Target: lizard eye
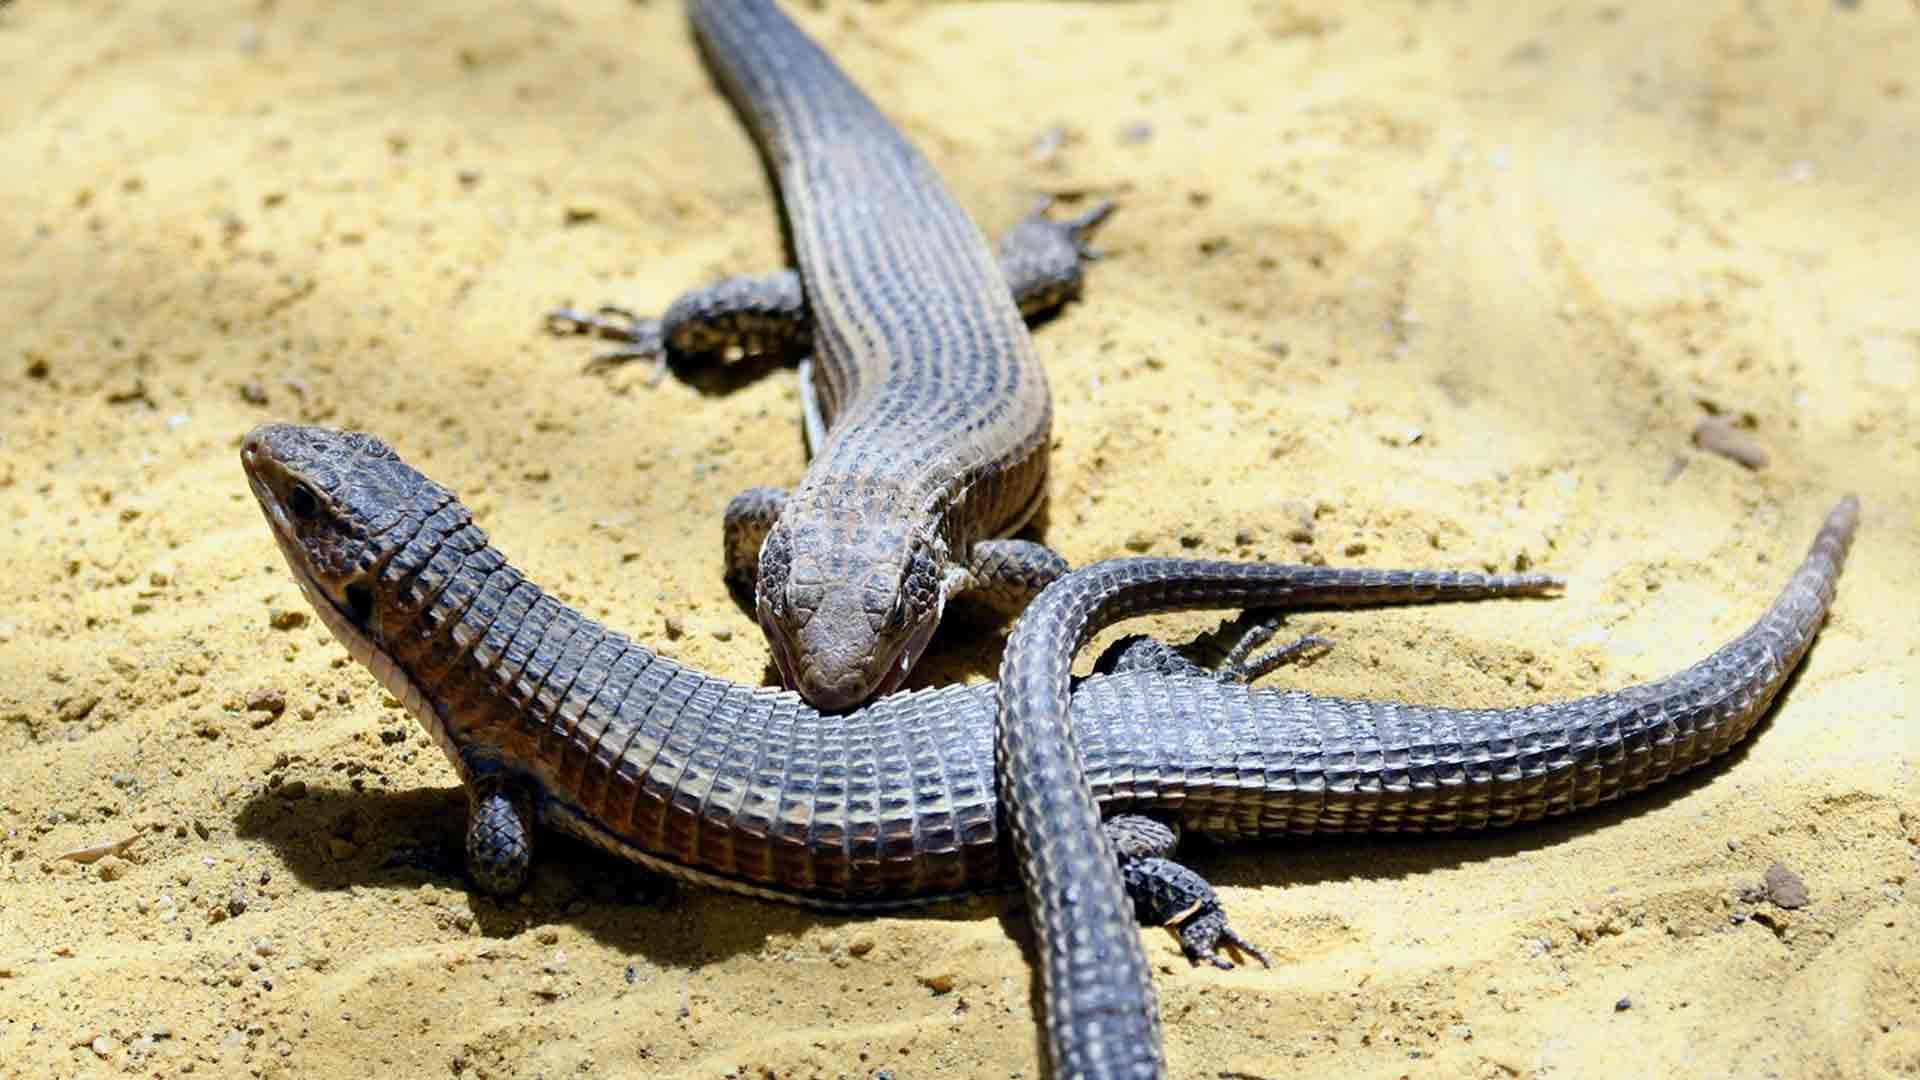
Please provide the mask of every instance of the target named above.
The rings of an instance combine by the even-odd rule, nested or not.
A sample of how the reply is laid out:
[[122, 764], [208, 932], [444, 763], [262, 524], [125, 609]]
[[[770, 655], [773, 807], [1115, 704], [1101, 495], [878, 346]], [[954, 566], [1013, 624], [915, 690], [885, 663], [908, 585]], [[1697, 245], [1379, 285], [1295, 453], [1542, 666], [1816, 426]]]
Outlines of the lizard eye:
[[289, 488], [286, 501], [288, 508], [297, 519], [308, 520], [318, 513], [319, 504], [317, 499], [312, 492], [305, 484], [296, 482]]

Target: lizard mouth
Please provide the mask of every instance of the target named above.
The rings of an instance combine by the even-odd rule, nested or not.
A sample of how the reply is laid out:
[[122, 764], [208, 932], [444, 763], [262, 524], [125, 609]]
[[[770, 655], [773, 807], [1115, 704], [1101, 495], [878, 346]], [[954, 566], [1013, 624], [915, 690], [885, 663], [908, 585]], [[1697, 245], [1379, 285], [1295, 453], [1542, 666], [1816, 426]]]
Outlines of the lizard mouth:
[[791, 647], [783, 636], [777, 632], [776, 625], [767, 607], [763, 604], [758, 606], [756, 616], [764, 638], [769, 644], [784, 686], [795, 689], [800, 684], [800, 671]]
[[937, 613], [935, 618], [927, 620], [918, 626], [884, 669], [884, 674], [869, 696], [877, 697], [892, 693], [900, 689], [911, 670], [917, 663], [930, 643], [939, 621]]
[[264, 484], [249, 473], [249, 481], [267, 519], [275, 542], [301, 592], [329, 631], [362, 663], [370, 663], [370, 655], [384, 653], [372, 639], [374, 633], [371, 589], [362, 583], [344, 587], [342, 597], [337, 599], [317, 579], [307, 567], [292, 536], [291, 524]]
[[345, 621], [347, 630], [365, 638], [372, 624], [372, 591], [365, 583], [356, 583], [345, 586], [337, 598], [313, 575], [299, 549], [292, 521], [271, 488], [260, 474], [262, 467], [259, 453], [249, 440], [242, 448], [243, 467], [250, 487], [268, 523], [276, 544], [305, 597], [331, 631], [345, 644], [349, 643], [335, 623]]
[[789, 639], [777, 632], [771, 616], [762, 611], [759, 618], [764, 638], [768, 641], [784, 685], [799, 692], [808, 703], [823, 712], [843, 711], [898, 690], [931, 641], [939, 619], [929, 620], [916, 629], [901, 647], [888, 653], [877, 680], [870, 682], [853, 677], [844, 677], [836, 683], [817, 678], [815, 670], [801, 661]]

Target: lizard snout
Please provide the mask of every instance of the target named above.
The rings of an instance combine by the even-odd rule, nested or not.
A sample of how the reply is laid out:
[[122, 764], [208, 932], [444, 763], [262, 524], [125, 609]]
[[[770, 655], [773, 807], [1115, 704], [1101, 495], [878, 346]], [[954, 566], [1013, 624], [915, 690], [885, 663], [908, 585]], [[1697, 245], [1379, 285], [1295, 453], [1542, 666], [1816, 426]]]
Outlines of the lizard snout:
[[774, 620], [762, 619], [762, 626], [770, 641], [785, 683], [822, 712], [844, 710], [898, 687], [930, 635], [931, 626], [889, 640], [885, 634], [872, 629], [855, 590], [829, 591], [816, 611], [800, 627], [784, 629]]

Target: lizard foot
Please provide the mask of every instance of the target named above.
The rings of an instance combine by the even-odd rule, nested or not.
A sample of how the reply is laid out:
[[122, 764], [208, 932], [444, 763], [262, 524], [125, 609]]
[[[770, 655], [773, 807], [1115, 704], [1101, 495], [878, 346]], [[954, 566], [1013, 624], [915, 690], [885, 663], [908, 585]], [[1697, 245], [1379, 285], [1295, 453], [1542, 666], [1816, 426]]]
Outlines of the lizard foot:
[[1205, 962], [1225, 971], [1235, 965], [1217, 952], [1222, 944], [1271, 966], [1266, 953], [1233, 929], [1214, 889], [1199, 874], [1181, 864], [1165, 858], [1123, 859], [1122, 874], [1127, 890], [1135, 903], [1136, 915], [1143, 924], [1161, 924], [1174, 931], [1188, 960], [1196, 965]]
[[1253, 656], [1253, 650], [1274, 636], [1281, 621], [1276, 617], [1256, 624], [1236, 641], [1219, 667], [1210, 669], [1189, 659], [1181, 649], [1145, 635], [1129, 635], [1116, 640], [1096, 660], [1094, 672], [1106, 674], [1142, 672], [1171, 676], [1194, 676], [1211, 678], [1223, 683], [1248, 683], [1313, 649], [1331, 647], [1331, 640], [1315, 635], [1307, 635]]
[[1276, 614], [1263, 619], [1251, 627], [1236, 641], [1214, 675], [1222, 682], [1250, 683], [1307, 651], [1318, 648], [1331, 648], [1332, 640], [1316, 635], [1308, 634], [1253, 656], [1255, 649], [1271, 640], [1282, 626], [1282, 618]]
[[600, 373], [633, 361], [646, 360], [656, 363], [656, 369], [648, 379], [648, 385], [657, 384], [666, 373], [668, 357], [661, 320], [639, 316], [627, 309], [611, 305], [602, 305], [591, 313], [563, 306], [545, 313], [545, 327], [548, 333], [561, 336], [585, 335], [625, 343], [625, 347], [600, 352], [591, 357], [585, 366], [587, 373]]

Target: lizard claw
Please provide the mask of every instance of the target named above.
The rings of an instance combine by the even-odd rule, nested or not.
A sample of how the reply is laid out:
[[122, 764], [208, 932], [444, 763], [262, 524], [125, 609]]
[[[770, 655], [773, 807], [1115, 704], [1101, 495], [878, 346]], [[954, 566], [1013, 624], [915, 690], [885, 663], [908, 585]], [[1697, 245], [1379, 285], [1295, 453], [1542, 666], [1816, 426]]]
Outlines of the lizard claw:
[[1110, 216], [1117, 204], [1109, 199], [1102, 200], [1076, 216], [1059, 223], [1075, 244], [1082, 258], [1092, 261], [1105, 257], [1104, 250], [1086, 242], [1087, 237]]
[[640, 316], [628, 309], [608, 304], [587, 312], [565, 305], [548, 311], [543, 318], [546, 332], [559, 336], [589, 335], [609, 340], [624, 342], [647, 348], [657, 348], [662, 332], [660, 320]]
[[1236, 641], [1215, 673], [1215, 678], [1224, 683], [1250, 683], [1303, 653], [1316, 649], [1331, 649], [1331, 640], [1317, 635], [1309, 634], [1256, 655], [1254, 650], [1272, 639], [1281, 627], [1282, 621], [1278, 615], [1260, 621], [1248, 630]]
[[589, 313], [564, 305], [545, 313], [544, 324], [547, 333], [563, 336], [587, 335], [624, 343], [625, 347], [600, 352], [589, 359], [583, 369], [587, 374], [599, 374], [633, 361], [653, 360], [657, 367], [646, 380], [647, 386], [657, 385], [667, 373], [668, 361], [660, 320], [642, 317], [627, 309], [613, 305], [601, 305]]
[[1204, 961], [1221, 970], [1230, 970], [1235, 966], [1233, 962], [1219, 955], [1217, 949], [1223, 942], [1233, 949], [1259, 960], [1263, 967], [1271, 967], [1271, 963], [1264, 951], [1243, 937], [1229, 925], [1224, 911], [1215, 901], [1198, 911], [1179, 927], [1177, 932], [1183, 951], [1191, 962], [1197, 964]]
[[593, 355], [583, 366], [583, 373], [595, 375], [604, 373], [631, 362], [645, 360], [654, 360], [654, 369], [644, 380], [645, 386], [656, 386], [664, 380], [669, 371], [669, 362], [663, 353], [653, 349], [639, 347], [604, 351]]
[[593, 316], [578, 311], [567, 305], [547, 311], [544, 316], [544, 329], [548, 334], [556, 336], [573, 336], [592, 332], [594, 321]]
[[1103, 200], [1071, 218], [1055, 221], [1047, 217], [1047, 211], [1058, 201], [1052, 194], [1040, 194], [1021, 222], [1022, 225], [1043, 225], [1064, 235], [1083, 260], [1094, 261], [1104, 257], [1104, 251], [1086, 242], [1091, 233], [1112, 213], [1117, 205], [1111, 200]]

